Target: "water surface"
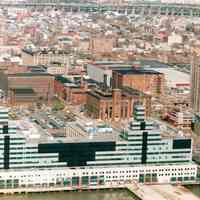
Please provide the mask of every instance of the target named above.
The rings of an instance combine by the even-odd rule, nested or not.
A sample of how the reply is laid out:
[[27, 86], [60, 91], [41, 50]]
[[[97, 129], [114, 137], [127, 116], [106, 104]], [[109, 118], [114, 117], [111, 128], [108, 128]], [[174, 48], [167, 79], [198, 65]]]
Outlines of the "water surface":
[[4, 195], [0, 195], [0, 200], [135, 200], [127, 190], [103, 190], [99, 191], [93, 191], [89, 192], [87, 191], [80, 192], [60, 192], [42, 193], [34, 193], [24, 194]]

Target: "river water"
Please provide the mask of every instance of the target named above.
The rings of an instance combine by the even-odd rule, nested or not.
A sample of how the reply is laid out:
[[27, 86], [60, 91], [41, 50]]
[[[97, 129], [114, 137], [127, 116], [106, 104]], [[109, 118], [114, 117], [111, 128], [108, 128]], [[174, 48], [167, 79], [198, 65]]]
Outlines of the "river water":
[[[90, 192], [86, 191], [80, 192], [62, 192], [44, 193], [35, 193], [16, 195], [0, 195], [0, 200], [137, 200], [126, 190], [102, 190], [100, 191], [94, 191]], [[200, 197], [200, 185], [194, 185], [192, 186], [188, 186], [188, 187], [193, 193], [199, 197]]]
[[2, 195], [0, 196], [0, 200], [135, 200], [127, 190], [107, 190], [101, 191], [103, 190], [99, 191], [94, 191], [90, 192], [86, 191], [80, 192], [63, 192], [43, 193], [32, 193], [28, 194], [12, 195]]

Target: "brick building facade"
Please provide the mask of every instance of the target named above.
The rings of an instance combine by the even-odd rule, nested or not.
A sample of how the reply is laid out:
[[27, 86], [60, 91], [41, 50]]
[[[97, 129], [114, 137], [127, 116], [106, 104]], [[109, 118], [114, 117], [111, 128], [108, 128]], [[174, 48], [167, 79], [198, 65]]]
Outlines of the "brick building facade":
[[158, 96], [163, 94], [164, 92], [164, 74], [151, 70], [136, 69], [132, 68], [134, 69], [120, 70], [113, 71], [113, 88], [121, 88], [127, 86], [145, 93], [147, 93], [153, 96]]
[[87, 85], [78, 85], [71, 82], [66, 78], [61, 76], [57, 76], [59, 77], [56, 77], [54, 85], [55, 93], [60, 98], [66, 102], [67, 103], [69, 103], [73, 105], [84, 105], [86, 102], [86, 97], [87, 93], [86, 93], [88, 90]]
[[[10, 99], [11, 102], [13, 102], [12, 95], [13, 97], [13, 91], [17, 89], [26, 89], [32, 89], [35, 94], [37, 98], [42, 98], [45, 100], [51, 100], [54, 95], [54, 76], [44, 73], [19, 73], [15, 74], [8, 74], [8, 95]], [[33, 101], [35, 100], [34, 98]]]
[[146, 110], [146, 116], [149, 116], [151, 112], [151, 97], [150, 95], [146, 95], [142, 93], [131, 88], [123, 88], [122, 90], [120, 89], [114, 89], [111, 91], [107, 91], [105, 92], [101, 90], [94, 90], [87, 93], [86, 106], [87, 114], [92, 117], [98, 119], [107, 120], [118, 121], [121, 119], [128, 119], [132, 117], [133, 113], [134, 105], [139, 104], [141, 104], [145, 106]]

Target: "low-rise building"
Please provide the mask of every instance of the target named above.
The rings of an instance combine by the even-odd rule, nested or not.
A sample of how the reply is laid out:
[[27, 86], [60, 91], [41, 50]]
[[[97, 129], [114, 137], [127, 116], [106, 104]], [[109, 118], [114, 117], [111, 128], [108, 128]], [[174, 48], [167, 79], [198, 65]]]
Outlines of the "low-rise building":
[[[18, 100], [23, 99], [17, 97], [19, 94], [18, 92], [20, 91], [20, 95], [27, 95], [27, 91], [32, 92], [28, 95], [32, 95], [34, 94], [38, 99], [41, 98], [45, 100], [51, 100], [54, 95], [54, 76], [51, 75], [47, 73], [37, 73], [29, 72], [25, 73], [20, 73], [4, 75], [8, 77], [8, 96], [10, 100], [10, 103], [13, 104], [20, 103], [15, 101]], [[35, 99], [35, 98], [31, 99], [34, 103]]]
[[167, 111], [167, 116], [166, 116], [168, 120], [169, 121], [176, 127], [180, 129], [191, 129], [192, 121], [192, 113], [188, 111], [179, 109], [180, 108], [174, 108], [174, 109], [168, 112]]
[[67, 103], [74, 105], [84, 105], [86, 102], [86, 98], [88, 90], [89, 92], [89, 88], [91, 85], [85, 80], [81, 83], [76, 83], [72, 81], [66, 77], [62, 76], [56, 76], [54, 85], [55, 93], [58, 97]]
[[22, 61], [24, 65], [48, 65], [54, 62], [58, 62], [64, 64], [68, 64], [69, 62], [69, 53], [65, 51], [61, 50], [43, 49], [45, 50], [29, 49], [23, 49], [21, 54], [22, 56]]

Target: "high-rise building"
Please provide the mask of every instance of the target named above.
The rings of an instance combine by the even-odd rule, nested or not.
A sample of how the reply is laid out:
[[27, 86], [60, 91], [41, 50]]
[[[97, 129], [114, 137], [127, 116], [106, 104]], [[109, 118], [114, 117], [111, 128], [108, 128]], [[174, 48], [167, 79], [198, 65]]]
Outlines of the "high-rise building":
[[192, 108], [195, 113], [200, 113], [200, 56], [194, 54], [191, 60], [191, 104]]

